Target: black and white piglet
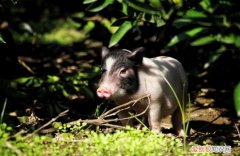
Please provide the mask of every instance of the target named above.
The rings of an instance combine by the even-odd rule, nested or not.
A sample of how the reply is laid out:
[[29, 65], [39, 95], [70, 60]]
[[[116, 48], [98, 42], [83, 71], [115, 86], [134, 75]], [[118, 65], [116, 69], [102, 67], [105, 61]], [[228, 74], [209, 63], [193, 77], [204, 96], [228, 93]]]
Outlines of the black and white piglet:
[[[97, 90], [97, 94], [99, 97], [113, 100], [118, 105], [120, 105], [131, 100], [137, 99], [149, 93], [151, 102], [148, 110], [145, 115], [147, 118], [151, 130], [155, 132], [160, 132], [161, 128], [160, 124], [162, 118], [168, 115], [172, 115], [172, 123], [178, 135], [183, 135], [181, 112], [175, 96], [169, 86], [164, 79], [164, 76], [174, 89], [182, 105], [186, 103], [187, 83], [187, 78], [184, 70], [180, 62], [173, 58], [164, 56], [152, 58], [147, 58], [143, 57], [144, 48], [138, 48], [132, 51], [121, 49], [111, 51], [105, 47], [102, 48], [102, 76], [99, 83], [99, 87]], [[146, 100], [142, 100], [133, 108], [137, 112], [142, 111], [148, 104]], [[130, 114], [126, 111], [119, 113], [119, 118], [127, 117]], [[122, 120], [122, 124], [131, 124], [131, 121]]]

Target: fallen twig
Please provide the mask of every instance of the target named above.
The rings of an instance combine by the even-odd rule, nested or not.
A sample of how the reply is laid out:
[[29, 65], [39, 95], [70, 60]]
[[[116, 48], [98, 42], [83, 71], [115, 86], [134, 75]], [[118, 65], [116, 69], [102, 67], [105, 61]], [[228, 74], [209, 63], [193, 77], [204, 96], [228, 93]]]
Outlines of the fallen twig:
[[193, 136], [203, 129], [212, 124], [213, 124], [213, 122], [217, 120], [219, 118], [225, 114], [225, 113], [219, 115], [218, 116], [206, 124], [202, 126], [202, 127], [198, 129], [199, 130], [195, 132], [190, 136]]
[[18, 155], [25, 156], [25, 154], [24, 154], [17, 148], [10, 143], [11, 142], [6, 141], [5, 143], [8, 148], [12, 150]]
[[238, 134], [240, 140], [240, 133], [238, 128], [236, 124], [234, 123], [236, 129]]
[[[67, 124], [73, 125], [80, 122], [84, 122], [84, 123], [97, 125], [106, 126], [119, 129], [127, 129], [123, 126], [116, 125], [112, 124], [108, 124], [111, 122], [115, 122], [119, 121], [126, 120], [138, 117], [146, 113], [150, 105], [150, 95], [148, 94], [146, 95], [141, 97], [135, 100], [130, 101], [126, 103], [119, 105], [109, 110], [101, 115], [96, 119], [90, 119], [84, 120], [80, 119], [75, 121], [70, 122]], [[122, 111], [132, 108], [138, 102], [147, 98], [148, 102], [148, 104], [145, 109], [141, 112], [129, 117], [124, 118], [106, 119], [107, 118], [111, 117], [117, 114]]]
[[21, 64], [26, 70], [32, 74], [35, 74], [33, 70], [30, 68], [31, 67], [27, 65], [26, 62], [25, 63], [23, 57], [18, 57], [18, 61], [20, 65]]
[[35, 130], [35, 131], [30, 134], [26, 136], [27, 137], [25, 138], [30, 137], [35, 134], [39, 132], [40, 131], [54, 122], [59, 118], [66, 115], [69, 111], [70, 110], [66, 110], [62, 112], [59, 114], [59, 115], [54, 118], [53, 118], [48, 122], [39, 128]]

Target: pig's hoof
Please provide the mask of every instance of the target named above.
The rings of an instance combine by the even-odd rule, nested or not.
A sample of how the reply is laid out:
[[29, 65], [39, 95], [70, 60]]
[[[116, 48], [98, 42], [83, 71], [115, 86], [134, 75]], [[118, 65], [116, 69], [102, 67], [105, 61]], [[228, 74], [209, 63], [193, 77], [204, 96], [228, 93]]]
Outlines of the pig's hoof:
[[180, 137], [184, 137], [185, 133], [183, 129], [177, 131], [177, 136]]
[[152, 129], [150, 130], [154, 133], [159, 133], [160, 131], [160, 129]]

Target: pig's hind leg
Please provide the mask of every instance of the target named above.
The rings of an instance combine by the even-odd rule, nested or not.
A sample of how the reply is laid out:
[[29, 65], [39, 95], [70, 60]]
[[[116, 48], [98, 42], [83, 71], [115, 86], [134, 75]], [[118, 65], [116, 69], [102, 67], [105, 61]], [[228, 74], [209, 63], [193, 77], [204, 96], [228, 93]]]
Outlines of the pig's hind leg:
[[183, 124], [182, 120], [182, 116], [179, 106], [176, 111], [175, 109], [175, 111], [172, 116], [172, 120], [173, 128], [176, 132], [177, 135], [180, 136], [184, 136]]

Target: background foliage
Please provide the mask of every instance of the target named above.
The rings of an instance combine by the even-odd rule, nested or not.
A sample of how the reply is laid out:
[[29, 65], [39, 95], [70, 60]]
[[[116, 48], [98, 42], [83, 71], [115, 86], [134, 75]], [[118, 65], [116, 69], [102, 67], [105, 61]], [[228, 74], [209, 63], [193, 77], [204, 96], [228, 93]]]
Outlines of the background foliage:
[[[113, 0], [97, 1], [85, 0], [83, 4], [88, 4], [87, 10], [91, 12], [99, 12], [104, 11], [111, 7], [114, 8], [114, 12], [119, 12], [119, 14], [111, 14], [111, 19], [114, 19], [112, 26], [118, 26], [117, 30], [112, 35], [108, 45], [111, 47], [117, 44], [126, 46], [122, 40], [138, 43], [138, 45], [148, 46], [152, 50], [156, 48], [153, 55], [160, 55], [156, 52], [158, 48], [165, 53], [175, 53], [175, 55], [181, 55], [185, 59], [182, 61], [189, 61], [188, 65], [196, 68], [191, 70], [194, 72], [194, 76], [213, 76], [213, 80], [220, 84], [218, 77], [220, 77], [227, 85], [232, 84], [231, 89], [234, 87], [239, 80], [238, 76], [234, 76], [239, 69], [240, 65], [239, 61], [240, 57], [239, 51], [240, 43], [240, 20], [239, 18], [240, 12], [238, 8], [240, 6], [238, 2], [233, 0], [232, 1], [222, 0], [218, 1], [214, 0], [199, 0], [195, 1], [187, 0], [161, 0], [163, 1], [155, 0]], [[218, 62], [222, 62], [223, 66], [219, 65]], [[134, 38], [129, 39], [132, 34]], [[229, 72], [230, 69], [234, 72]], [[220, 72], [216, 72], [218, 69]], [[211, 75], [212, 73], [217, 75]]]

